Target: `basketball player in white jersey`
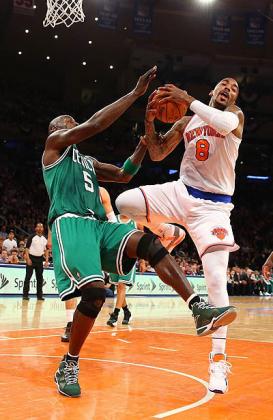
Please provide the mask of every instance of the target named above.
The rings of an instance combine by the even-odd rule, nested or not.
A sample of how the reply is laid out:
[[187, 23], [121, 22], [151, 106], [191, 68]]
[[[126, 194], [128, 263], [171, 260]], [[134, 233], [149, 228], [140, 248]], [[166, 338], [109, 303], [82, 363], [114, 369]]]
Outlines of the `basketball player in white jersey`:
[[[147, 226], [164, 222], [177, 223], [186, 227], [196, 246], [202, 262], [208, 290], [209, 302], [214, 305], [224, 306], [229, 304], [226, 280], [229, 253], [238, 249], [238, 245], [235, 243], [230, 222], [230, 213], [233, 208], [232, 200], [235, 184], [235, 165], [243, 132], [244, 116], [240, 108], [235, 105], [239, 91], [238, 83], [233, 78], [225, 78], [218, 83], [210, 94], [211, 98], [208, 106], [173, 85], [167, 85], [158, 89], [157, 93], [149, 98], [145, 122], [145, 138], [151, 159], [155, 161], [161, 161], [174, 150], [184, 137], [185, 150], [180, 169], [180, 180], [159, 185], [145, 186], [124, 192], [117, 198], [116, 205], [121, 213]], [[209, 390], [218, 393], [226, 393], [228, 386], [227, 375], [230, 369], [225, 350], [226, 346], [227, 327], [221, 327], [212, 335], [212, 350], [209, 356], [210, 370]], [[166, 134], [158, 134], [155, 130], [154, 121], [158, 106], [168, 101], [179, 103], [186, 102], [194, 114], [193, 117], [186, 116], [174, 124]]]

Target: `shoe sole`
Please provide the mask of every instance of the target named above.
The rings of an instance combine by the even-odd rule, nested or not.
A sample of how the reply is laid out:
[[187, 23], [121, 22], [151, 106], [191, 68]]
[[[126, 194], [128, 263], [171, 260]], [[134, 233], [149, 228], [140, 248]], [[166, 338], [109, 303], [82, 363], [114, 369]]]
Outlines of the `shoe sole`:
[[61, 342], [68, 342], [71, 340], [68, 338], [61, 337]]
[[[220, 327], [228, 325], [233, 322], [236, 318], [237, 317], [237, 313], [235, 308], [229, 308], [227, 311], [220, 315], [216, 318], [213, 318], [211, 322], [205, 328], [202, 332], [198, 333], [198, 329], [197, 331], [197, 335], [201, 337], [202, 336], [210, 335], [211, 334], [218, 330]], [[202, 329], [205, 327], [201, 327]]]
[[111, 327], [115, 327], [117, 324], [117, 322], [115, 322], [113, 323], [108, 321], [107, 324], [107, 325]]
[[77, 398], [81, 396], [81, 394], [75, 395], [71, 396], [73, 395], [69, 395], [64, 392], [60, 390], [59, 385], [57, 381], [56, 373], [55, 372], [54, 378], [58, 391], [61, 395], [63, 395], [67, 397], [73, 398]]

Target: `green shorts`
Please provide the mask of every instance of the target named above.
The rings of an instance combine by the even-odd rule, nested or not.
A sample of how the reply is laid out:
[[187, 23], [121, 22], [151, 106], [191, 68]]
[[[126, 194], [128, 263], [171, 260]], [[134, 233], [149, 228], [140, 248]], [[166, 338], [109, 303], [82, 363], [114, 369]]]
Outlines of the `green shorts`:
[[131, 286], [133, 285], [135, 281], [136, 271], [136, 265], [134, 265], [133, 269], [126, 275], [120, 275], [113, 273], [109, 273], [110, 279], [110, 283], [113, 284], [117, 285], [119, 283], [123, 283], [127, 285], [127, 286]]
[[129, 238], [137, 230], [125, 224], [122, 224], [98, 221], [88, 216], [84, 217], [71, 214], [66, 214], [57, 218], [52, 225], [52, 245], [54, 268], [57, 286], [61, 300], [67, 300], [81, 295], [80, 288], [88, 283], [95, 281], [104, 281], [104, 279], [102, 271], [112, 272], [123, 276], [130, 272], [136, 261], [123, 255], [125, 247]]

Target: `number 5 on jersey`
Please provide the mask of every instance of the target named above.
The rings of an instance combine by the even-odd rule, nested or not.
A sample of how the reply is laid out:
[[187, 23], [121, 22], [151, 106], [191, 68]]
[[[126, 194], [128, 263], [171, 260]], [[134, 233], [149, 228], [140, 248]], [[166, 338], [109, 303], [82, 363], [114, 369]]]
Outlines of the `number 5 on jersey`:
[[210, 144], [209, 143], [206, 139], [201, 139], [196, 142], [196, 151], [195, 155], [197, 160], [201, 161], [205, 161], [208, 159], [209, 155]]
[[85, 184], [85, 189], [90, 192], [94, 192], [94, 188], [93, 183], [91, 177], [89, 173], [85, 171], [83, 171], [84, 181], [85, 181], [84, 186]]

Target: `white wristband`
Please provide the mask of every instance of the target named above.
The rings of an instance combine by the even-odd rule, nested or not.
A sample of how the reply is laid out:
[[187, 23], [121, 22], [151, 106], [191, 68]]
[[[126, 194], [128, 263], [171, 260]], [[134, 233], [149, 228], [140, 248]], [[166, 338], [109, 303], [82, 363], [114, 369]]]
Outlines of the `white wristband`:
[[190, 105], [190, 109], [195, 113], [210, 126], [218, 132], [223, 135], [227, 135], [238, 127], [239, 123], [239, 119], [237, 115], [232, 112], [219, 110], [204, 104], [198, 100], [194, 100]]
[[109, 222], [113, 222], [113, 223], [117, 222], [117, 218], [115, 214], [114, 215], [114, 211], [107, 213], [106, 216]]

